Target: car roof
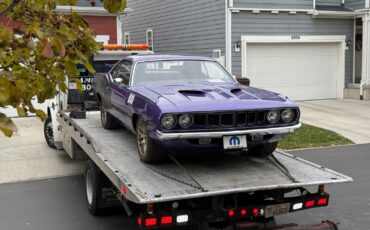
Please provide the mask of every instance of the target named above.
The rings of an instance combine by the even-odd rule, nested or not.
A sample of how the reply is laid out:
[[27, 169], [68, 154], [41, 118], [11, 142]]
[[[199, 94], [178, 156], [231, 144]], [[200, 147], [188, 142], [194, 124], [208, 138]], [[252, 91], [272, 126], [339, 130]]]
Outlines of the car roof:
[[126, 58], [124, 59], [129, 59], [135, 62], [153, 61], [162, 60], [187, 60], [214, 61], [214, 59], [207, 57], [197, 56], [179, 55], [132, 55], [134, 56], [129, 56]]

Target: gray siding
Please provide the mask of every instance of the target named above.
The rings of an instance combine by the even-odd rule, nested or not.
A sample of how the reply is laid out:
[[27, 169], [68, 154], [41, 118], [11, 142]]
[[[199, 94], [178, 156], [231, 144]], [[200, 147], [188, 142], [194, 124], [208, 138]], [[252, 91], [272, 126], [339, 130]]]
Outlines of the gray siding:
[[352, 9], [356, 10], [359, 9], [363, 9], [365, 8], [365, 4], [366, 0], [345, 0], [345, 5]]
[[[234, 43], [241, 40], [241, 35], [290, 35], [345, 35], [352, 40], [353, 36], [353, 19], [313, 19], [311, 15], [301, 13], [294, 15], [290, 15], [287, 13], [280, 13], [276, 15], [268, 13], [253, 14], [249, 12], [241, 12], [237, 14], [233, 14], [232, 40], [234, 45]], [[345, 67], [346, 83], [352, 82], [352, 45], [346, 52], [346, 62]], [[233, 74], [237, 75], [241, 75], [241, 52], [235, 52], [233, 49]]]
[[212, 56], [212, 49], [221, 49], [224, 56], [225, 44], [225, 2], [218, 0], [128, 0], [126, 5], [134, 11], [123, 18], [123, 32], [130, 32], [131, 39], [131, 43], [146, 43], [146, 29], [152, 28], [154, 36], [154, 51], [157, 53], [168, 53], [191, 54], [207, 56]]
[[341, 6], [342, 2], [342, 0], [316, 0], [316, 5], [334, 6]]
[[267, 8], [272, 9], [270, 8], [277, 9], [312, 9], [313, 7], [313, 0], [234, 0], [234, 7], [256, 8]]

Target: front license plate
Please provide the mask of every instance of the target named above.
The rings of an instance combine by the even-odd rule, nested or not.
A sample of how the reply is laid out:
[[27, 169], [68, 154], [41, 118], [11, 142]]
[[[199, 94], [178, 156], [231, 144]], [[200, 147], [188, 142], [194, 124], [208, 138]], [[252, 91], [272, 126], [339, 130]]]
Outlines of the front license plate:
[[237, 135], [233, 136], [224, 136], [223, 139], [223, 143], [224, 149], [238, 149], [247, 148], [247, 143], [246, 136], [244, 135]]
[[268, 217], [272, 217], [274, 216], [288, 213], [290, 208], [290, 204], [288, 203], [284, 203], [286, 204], [271, 205], [266, 207], [265, 217], [268, 218]]

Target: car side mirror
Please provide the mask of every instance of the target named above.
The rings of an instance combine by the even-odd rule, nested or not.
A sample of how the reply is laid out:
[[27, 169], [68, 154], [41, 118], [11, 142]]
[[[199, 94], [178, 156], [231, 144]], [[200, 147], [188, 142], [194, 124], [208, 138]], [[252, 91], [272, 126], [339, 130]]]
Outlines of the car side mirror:
[[117, 77], [119, 78], [115, 78], [114, 77], [113, 82], [117, 84], [122, 84], [123, 82], [123, 78], [121, 78]]
[[238, 83], [243, 85], [250, 86], [250, 79], [241, 77], [237, 78], [236, 79]]

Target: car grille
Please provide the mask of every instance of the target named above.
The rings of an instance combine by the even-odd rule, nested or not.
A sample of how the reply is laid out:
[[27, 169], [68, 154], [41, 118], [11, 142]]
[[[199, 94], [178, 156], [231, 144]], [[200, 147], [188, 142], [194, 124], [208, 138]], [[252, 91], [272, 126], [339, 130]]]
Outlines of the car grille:
[[266, 123], [265, 118], [265, 111], [255, 111], [253, 112], [246, 112], [224, 113], [201, 114], [194, 114], [194, 126], [205, 126], [210, 128], [219, 126], [222, 127], [236, 127], [251, 126], [258, 125]]

